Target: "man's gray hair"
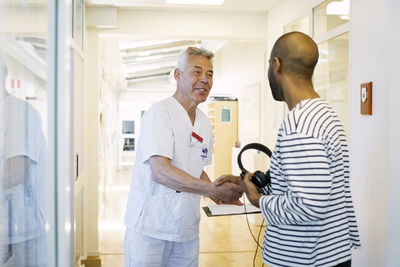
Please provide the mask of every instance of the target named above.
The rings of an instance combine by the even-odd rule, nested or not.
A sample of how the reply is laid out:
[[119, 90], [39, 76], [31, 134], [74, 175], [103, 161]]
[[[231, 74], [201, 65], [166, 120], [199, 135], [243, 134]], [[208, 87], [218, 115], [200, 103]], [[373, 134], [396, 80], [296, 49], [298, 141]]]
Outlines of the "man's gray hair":
[[180, 56], [176, 68], [180, 70], [181, 71], [183, 71], [185, 67], [187, 61], [187, 57], [190, 55], [195, 55], [202, 56], [210, 60], [212, 60], [214, 56], [214, 53], [204, 48], [190, 47], [188, 47]]

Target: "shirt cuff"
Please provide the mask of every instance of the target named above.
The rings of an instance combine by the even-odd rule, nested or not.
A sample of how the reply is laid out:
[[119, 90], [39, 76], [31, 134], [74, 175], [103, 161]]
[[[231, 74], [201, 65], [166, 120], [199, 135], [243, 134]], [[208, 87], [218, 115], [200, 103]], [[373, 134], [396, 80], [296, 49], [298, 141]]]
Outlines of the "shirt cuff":
[[268, 195], [262, 195], [259, 199], [259, 204], [258, 202], [261, 211], [264, 216], [265, 217], [266, 217], [267, 203], [269, 199], [272, 196]]

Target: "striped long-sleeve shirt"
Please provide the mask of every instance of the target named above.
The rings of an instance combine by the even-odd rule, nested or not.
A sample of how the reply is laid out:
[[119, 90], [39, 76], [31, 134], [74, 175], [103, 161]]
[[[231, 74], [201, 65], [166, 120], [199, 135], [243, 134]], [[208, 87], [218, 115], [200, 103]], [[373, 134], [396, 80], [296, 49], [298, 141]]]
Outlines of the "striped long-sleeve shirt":
[[263, 245], [263, 261], [271, 266], [334, 266], [351, 258], [351, 249], [359, 247], [360, 243], [355, 215], [351, 197], [349, 181], [349, 153], [343, 128], [336, 114], [326, 101], [319, 98], [302, 101], [288, 113], [279, 130], [277, 143], [271, 159], [270, 169], [271, 175], [272, 195], [260, 197], [259, 204], [266, 222], [266, 228]]

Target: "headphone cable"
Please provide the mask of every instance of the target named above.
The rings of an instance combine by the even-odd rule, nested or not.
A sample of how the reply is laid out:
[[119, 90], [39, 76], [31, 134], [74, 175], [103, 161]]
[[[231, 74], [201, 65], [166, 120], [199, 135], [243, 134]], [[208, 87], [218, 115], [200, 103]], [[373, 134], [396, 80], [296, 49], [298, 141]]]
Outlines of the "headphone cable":
[[[247, 215], [248, 213], [247, 212], [245, 197], [243, 199], [243, 203], [245, 212], [246, 220], [248, 228], [253, 238], [253, 239], [256, 243], [258, 247], [262, 248], [259, 243], [257, 239], [255, 237], [253, 233], [249, 224], [248, 215]], [[263, 221], [264, 223], [264, 218]], [[261, 226], [262, 228], [262, 225]]]
[[[262, 228], [264, 223], [264, 219], [263, 217], [262, 223], [260, 227], [259, 232], [257, 238], [257, 243], [259, 242], [261, 231]], [[259, 246], [257, 246], [256, 249], [253, 260], [253, 264], [255, 267], [255, 261]], [[264, 263], [261, 265], [264, 266]], [[260, 248], [261, 250], [261, 247]]]
[[262, 249], [261, 245], [259, 244], [259, 240], [261, 232], [264, 222], [264, 218], [263, 218], [257, 238], [257, 240], [255, 237], [251, 229], [248, 218], [246, 204], [246, 200], [245, 202], [246, 197], [243, 197], [243, 203], [245, 212], [246, 220], [247, 225], [253, 239], [256, 242], [257, 246], [255, 252], [255, 254], [253, 260], [253, 267], [255, 267], [255, 261], [258, 250], [258, 248]]

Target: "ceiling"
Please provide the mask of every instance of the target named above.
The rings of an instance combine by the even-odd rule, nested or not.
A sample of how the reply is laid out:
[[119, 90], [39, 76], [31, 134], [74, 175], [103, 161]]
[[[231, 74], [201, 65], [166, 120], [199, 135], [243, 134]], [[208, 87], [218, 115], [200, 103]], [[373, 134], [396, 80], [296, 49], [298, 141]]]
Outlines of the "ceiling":
[[[149, 81], [158, 79], [168, 79], [175, 67], [179, 56], [188, 46], [204, 47], [214, 52], [223, 46], [224, 42], [203, 42], [200, 40], [159, 40], [134, 41], [127, 39], [120, 39], [120, 46], [121, 56], [124, 73], [128, 88], [132, 88], [144, 81]], [[86, 6], [115, 6], [119, 8], [149, 9], [154, 10], [191, 10], [211, 12], [244, 12], [265, 13], [276, 4], [279, 0], [225, 0], [222, 5], [217, 6], [205, 5], [188, 5], [166, 4], [166, 0], [86, 0]]]
[[201, 46], [201, 41], [181, 40], [182, 41], [163, 40], [129, 41], [129, 39], [122, 39], [120, 42], [120, 51], [125, 78], [128, 85], [138, 82], [146, 81], [153, 79], [167, 78], [176, 65], [179, 56], [183, 50], [190, 46]]
[[167, 10], [188, 9], [205, 10], [209, 11], [226, 12], [230, 11], [243, 12], [254, 12], [261, 13], [266, 12], [276, 4], [280, 0], [224, 0], [223, 4], [218, 6], [208, 5], [194, 5], [172, 4], [166, 4], [166, 0], [85, 0], [86, 5], [91, 6], [108, 6], [127, 7], [134, 8], [157, 9]]
[[[122, 68], [128, 89], [142, 82], [169, 78], [176, 65], [179, 55], [189, 46], [204, 47], [215, 52], [225, 44], [221, 41], [183, 40], [143, 40], [131, 39], [129, 38], [119, 39], [120, 47], [120, 52], [122, 63]], [[192, 10], [210, 12], [233, 12], [264, 13], [274, 6], [279, 0], [225, 0], [222, 5], [217, 6], [207, 5], [198, 5], [166, 4], [166, 0], [84, 0], [86, 5], [90, 7], [95, 6], [114, 6], [120, 8], [158, 10], [175, 10], [179, 11]], [[15, 42], [26, 50], [32, 57], [36, 58], [40, 61], [46, 62], [46, 42], [45, 38], [32, 38], [27, 36], [25, 37], [15, 37]], [[32, 5], [45, 5], [46, 0], [24, 0]], [[0, 0], [0, 3], [4, 1]]]
[[213, 52], [215, 52], [224, 45], [225, 42], [221, 41], [180, 40], [156, 40], [132, 41], [128, 39], [120, 39], [119, 44], [120, 52], [125, 78], [127, 83], [127, 87], [132, 87], [141, 82], [159, 79], [168, 79], [175, 68], [180, 55], [188, 46], [199, 47], [203, 47]]

